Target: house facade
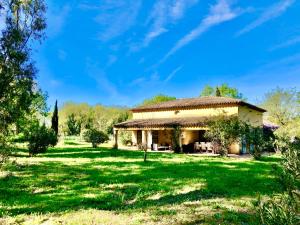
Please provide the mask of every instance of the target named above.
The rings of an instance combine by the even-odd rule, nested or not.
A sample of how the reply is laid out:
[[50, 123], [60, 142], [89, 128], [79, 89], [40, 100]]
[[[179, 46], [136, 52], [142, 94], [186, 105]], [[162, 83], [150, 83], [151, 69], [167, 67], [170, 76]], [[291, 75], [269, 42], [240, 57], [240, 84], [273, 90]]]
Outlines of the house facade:
[[[265, 110], [256, 106], [243, 101], [239, 99], [235, 99], [226, 97], [210, 97], [189, 98], [185, 99], [179, 99], [152, 105], [144, 106], [132, 109], [133, 119], [114, 125], [114, 133], [115, 147], [118, 146], [118, 130], [124, 130], [132, 132], [132, 141], [133, 145], [143, 145], [152, 150], [153, 146], [157, 147], [172, 147], [174, 127], [180, 127], [180, 135], [179, 142], [181, 149], [196, 143], [207, 141], [204, 135], [208, 127], [207, 125], [209, 121], [217, 119], [221, 117], [225, 118], [233, 117], [237, 117], [241, 120], [246, 122], [253, 126], [263, 126], [263, 114]], [[241, 143], [236, 143], [231, 146], [228, 153], [236, 154], [240, 154], [242, 150]]]

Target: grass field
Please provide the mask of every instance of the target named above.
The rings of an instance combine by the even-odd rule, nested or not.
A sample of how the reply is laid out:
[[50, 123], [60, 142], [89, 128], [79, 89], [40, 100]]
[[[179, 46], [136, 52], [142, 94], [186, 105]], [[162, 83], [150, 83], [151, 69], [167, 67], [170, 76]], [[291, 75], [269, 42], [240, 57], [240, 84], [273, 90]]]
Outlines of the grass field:
[[271, 195], [279, 190], [272, 172], [272, 165], [278, 162], [278, 157], [264, 157], [262, 161], [255, 161], [251, 159], [207, 157], [198, 155], [181, 155], [166, 153], [149, 153], [149, 162], [143, 163], [143, 153], [138, 151], [112, 150], [105, 148], [94, 149], [78, 146], [49, 149], [47, 153], [30, 158], [25, 151], [20, 150], [14, 158], [15, 162], [6, 166], [3, 170], [11, 172], [2, 172], [0, 180], [0, 224], [99, 224], [258, 224], [253, 212], [252, 201], [256, 199], [258, 192], [262, 195]]

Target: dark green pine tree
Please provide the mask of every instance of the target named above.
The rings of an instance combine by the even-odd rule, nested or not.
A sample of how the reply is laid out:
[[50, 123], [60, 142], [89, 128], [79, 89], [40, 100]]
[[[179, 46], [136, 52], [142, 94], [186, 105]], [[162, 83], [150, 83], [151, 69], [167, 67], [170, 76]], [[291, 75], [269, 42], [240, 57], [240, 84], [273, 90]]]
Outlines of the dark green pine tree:
[[216, 95], [217, 97], [221, 97], [221, 93], [219, 88], [217, 86], [216, 89]]
[[51, 128], [53, 129], [57, 136], [58, 134], [58, 112], [57, 101], [56, 99], [54, 110], [52, 117], [52, 124]]

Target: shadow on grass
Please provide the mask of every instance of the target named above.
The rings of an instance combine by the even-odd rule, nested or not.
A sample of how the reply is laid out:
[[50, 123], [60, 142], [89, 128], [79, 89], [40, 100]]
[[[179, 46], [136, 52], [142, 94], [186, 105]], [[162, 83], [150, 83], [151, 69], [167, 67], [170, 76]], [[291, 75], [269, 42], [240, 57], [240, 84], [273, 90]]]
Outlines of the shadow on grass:
[[[277, 186], [271, 174], [273, 160], [261, 161], [235, 161], [217, 158], [193, 158], [189, 156], [163, 153], [149, 153], [150, 161], [146, 163], [142, 162], [143, 152], [131, 151], [112, 150], [101, 148], [96, 149], [88, 148], [69, 148], [67, 149], [52, 149], [42, 156], [43, 161], [25, 166], [11, 165], [8, 169], [12, 171], [14, 175], [5, 179], [0, 180], [0, 215], [13, 215], [35, 213], [60, 212], [67, 210], [74, 210], [82, 208], [91, 208], [107, 210], [116, 210], [145, 209], [149, 207], [183, 203], [187, 201], [196, 201], [221, 197], [233, 199], [243, 197], [249, 197], [259, 193], [263, 195], [269, 195], [277, 191]], [[58, 161], [50, 161], [58, 158], [74, 159], [71, 163]], [[80, 161], [81, 157], [90, 159], [88, 161]], [[183, 193], [179, 192], [187, 188], [191, 188]], [[49, 162], [43, 159], [49, 158]]]

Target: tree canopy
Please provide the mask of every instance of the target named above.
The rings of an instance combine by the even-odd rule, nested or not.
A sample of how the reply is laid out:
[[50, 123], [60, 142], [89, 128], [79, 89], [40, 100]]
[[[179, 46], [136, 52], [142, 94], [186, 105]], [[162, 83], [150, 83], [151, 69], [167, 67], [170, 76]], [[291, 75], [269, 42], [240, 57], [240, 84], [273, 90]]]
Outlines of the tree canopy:
[[150, 98], [144, 100], [139, 106], [143, 106], [155, 104], [168, 101], [174, 100], [177, 98], [173, 96], [170, 96], [162, 94], [157, 94], [159, 95], [156, 95]]
[[[82, 130], [89, 129], [93, 128], [104, 132], [110, 134], [112, 133], [112, 129], [114, 124], [122, 122], [128, 119], [131, 115], [127, 108], [117, 107], [104, 106], [99, 104], [92, 106], [86, 103], [82, 103], [66, 102], [59, 110], [59, 126], [61, 131], [67, 134], [73, 133], [71, 134], [78, 135]], [[76, 128], [74, 134], [73, 130], [74, 124]]]
[[20, 1], [12, 0], [5, 0], [0, 2], [0, 14], [1, 18], [5, 18], [1, 32], [0, 37], [0, 158], [4, 158], [1, 155], [7, 155], [8, 145], [7, 139], [15, 130], [18, 132], [22, 125], [26, 125], [26, 120], [34, 117], [36, 113], [46, 110], [45, 96], [39, 88], [36, 82], [36, 76], [37, 70], [32, 59], [32, 49], [36, 42], [42, 42], [46, 25], [45, 15], [46, 7], [43, 0]]
[[239, 92], [237, 88], [231, 87], [227, 85], [229, 84], [224, 83], [223, 84], [215, 86], [215, 87], [208, 85], [204, 86], [200, 94], [200, 96], [217, 96], [230, 97], [240, 99], [245, 99], [242, 93]]
[[261, 103], [261, 107], [265, 108], [267, 111], [267, 118], [268, 120], [281, 126], [286, 125], [293, 120], [300, 117], [300, 92], [295, 89], [296, 88], [288, 89], [284, 89], [277, 87], [276, 89], [269, 91], [271, 92], [266, 93], [263, 102]]

